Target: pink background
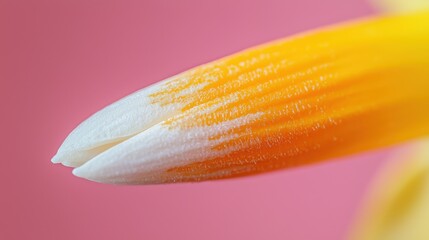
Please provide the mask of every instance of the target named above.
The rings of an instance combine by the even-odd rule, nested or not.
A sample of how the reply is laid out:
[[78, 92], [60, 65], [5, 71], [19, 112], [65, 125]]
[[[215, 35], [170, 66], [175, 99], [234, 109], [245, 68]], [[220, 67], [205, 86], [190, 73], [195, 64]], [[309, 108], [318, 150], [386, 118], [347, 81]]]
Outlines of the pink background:
[[140, 1], [81, 0], [23, 1], [1, 0], [0, 5], [0, 40], [1, 142], [0, 239], [272, 239], [310, 239], [327, 240], [344, 239], [369, 182], [389, 152], [379, 152], [311, 167], [273, 173], [241, 179], [193, 184], [124, 187], [98, 184], [73, 177], [69, 168], [51, 164], [50, 160], [65, 137], [78, 123], [103, 106], [138, 89], [186, 69], [256, 44], [320, 26], [369, 14], [373, 11], [363, 0], [234, 1], [230, 0]]

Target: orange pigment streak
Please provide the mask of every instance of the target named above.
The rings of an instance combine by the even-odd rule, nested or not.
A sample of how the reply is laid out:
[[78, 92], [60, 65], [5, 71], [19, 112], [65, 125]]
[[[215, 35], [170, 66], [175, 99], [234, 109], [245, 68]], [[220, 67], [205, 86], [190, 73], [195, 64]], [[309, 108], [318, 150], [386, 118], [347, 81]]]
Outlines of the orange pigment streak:
[[[429, 12], [405, 16], [387, 17], [325, 30], [320, 32], [288, 39], [231, 56], [182, 74], [151, 96], [154, 103], [165, 105], [179, 102], [185, 104], [182, 113], [165, 121], [166, 126], [183, 130], [211, 126], [252, 114], [263, 113], [259, 119], [210, 137], [212, 141], [227, 136], [236, 136], [212, 147], [211, 151], [235, 150], [223, 155], [170, 169], [165, 174], [180, 181], [195, 181], [240, 176], [308, 164], [394, 144], [429, 134], [429, 36]], [[202, 84], [207, 84], [198, 90], [184, 94], [185, 89]], [[222, 102], [226, 103], [209, 112], [202, 111]]]

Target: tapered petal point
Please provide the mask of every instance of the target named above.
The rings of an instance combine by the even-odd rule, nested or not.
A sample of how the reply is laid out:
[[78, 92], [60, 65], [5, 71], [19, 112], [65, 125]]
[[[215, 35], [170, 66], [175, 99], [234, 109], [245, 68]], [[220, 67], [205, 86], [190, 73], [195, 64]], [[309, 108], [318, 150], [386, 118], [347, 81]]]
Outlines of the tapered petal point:
[[54, 160], [77, 167], [75, 174], [98, 182], [136, 184], [169, 182], [198, 181], [242, 176], [310, 164], [404, 142], [413, 139], [429, 135], [429, 81], [429, 12], [405, 15], [375, 18], [328, 28], [264, 45], [201, 66], [139, 91], [107, 107], [91, 117], [70, 134], [59, 151], [60, 160]]

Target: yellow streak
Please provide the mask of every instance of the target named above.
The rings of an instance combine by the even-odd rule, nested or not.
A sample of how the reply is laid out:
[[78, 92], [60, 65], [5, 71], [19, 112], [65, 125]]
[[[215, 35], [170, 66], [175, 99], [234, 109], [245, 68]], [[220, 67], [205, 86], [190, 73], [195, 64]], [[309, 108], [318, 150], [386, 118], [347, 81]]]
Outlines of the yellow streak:
[[370, 197], [367, 201], [363, 210], [359, 217], [350, 237], [351, 240], [391, 240], [402, 239], [425, 240], [429, 239], [429, 229], [427, 226], [427, 222], [429, 214], [429, 181], [429, 141], [425, 140], [411, 147], [412, 153], [408, 152], [406, 156], [400, 156], [407, 161], [394, 162], [388, 166], [383, 170], [371, 192]]
[[388, 12], [407, 12], [419, 10], [424, 9], [429, 9], [429, 1], [427, 0], [372, 0], [375, 6], [379, 7], [382, 10]]

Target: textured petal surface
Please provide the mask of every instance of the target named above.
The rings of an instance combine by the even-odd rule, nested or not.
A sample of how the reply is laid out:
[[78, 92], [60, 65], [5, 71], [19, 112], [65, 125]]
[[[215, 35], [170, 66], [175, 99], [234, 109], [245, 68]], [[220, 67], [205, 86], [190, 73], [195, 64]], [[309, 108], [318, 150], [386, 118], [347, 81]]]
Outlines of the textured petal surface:
[[424, 136], [429, 133], [429, 114], [426, 110], [429, 106], [429, 13], [419, 13], [410, 15], [383, 17], [332, 27], [254, 48], [191, 70], [136, 93], [101, 111], [80, 125], [66, 140], [53, 161], [79, 167], [74, 170], [75, 175], [101, 182], [138, 184], [205, 180], [247, 175], [308, 164], [389, 145]]

